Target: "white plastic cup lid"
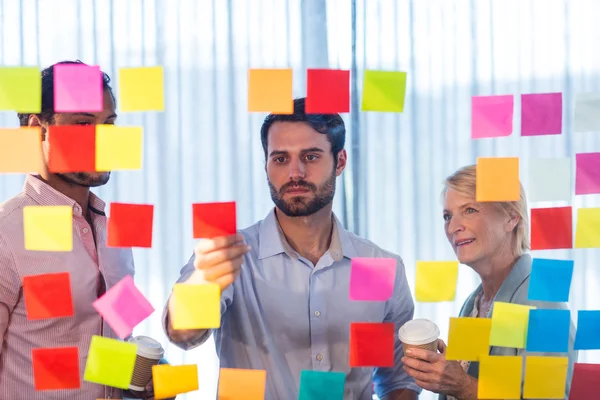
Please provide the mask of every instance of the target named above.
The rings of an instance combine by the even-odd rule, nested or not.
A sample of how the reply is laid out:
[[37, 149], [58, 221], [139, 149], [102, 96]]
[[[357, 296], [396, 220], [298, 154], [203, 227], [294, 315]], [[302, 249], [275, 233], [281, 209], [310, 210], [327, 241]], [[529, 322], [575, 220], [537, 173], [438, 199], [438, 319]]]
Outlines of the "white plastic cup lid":
[[437, 325], [433, 322], [427, 319], [415, 319], [407, 322], [399, 329], [398, 336], [401, 342], [412, 345], [422, 345], [430, 343], [438, 339], [440, 331]]
[[138, 337], [133, 337], [128, 340], [128, 343], [136, 344], [138, 348], [137, 349], [137, 354], [143, 357], [151, 359], [155, 359], [160, 360], [164, 354], [164, 350], [159, 342], [147, 336], [136, 336]]

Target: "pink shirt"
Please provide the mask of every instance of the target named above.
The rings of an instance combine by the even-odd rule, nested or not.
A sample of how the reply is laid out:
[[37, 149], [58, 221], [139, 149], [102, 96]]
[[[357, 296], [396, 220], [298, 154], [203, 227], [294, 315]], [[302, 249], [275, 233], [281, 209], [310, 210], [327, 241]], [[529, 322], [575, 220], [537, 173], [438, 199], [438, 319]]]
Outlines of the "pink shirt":
[[[83, 380], [90, 341], [93, 334], [113, 338], [117, 337], [92, 306], [93, 301], [98, 298], [98, 293], [113, 286], [125, 276], [134, 274], [134, 263], [131, 249], [107, 248], [106, 243], [106, 228], [105, 203], [91, 192], [89, 199], [89, 213], [93, 222], [91, 228], [82, 214], [81, 208], [75, 201], [55, 190], [33, 175], [29, 175], [26, 179], [23, 192], [0, 205], [0, 400], [26, 399], [31, 400], [87, 400], [99, 398], [122, 398], [121, 390], [87, 382]], [[38, 206], [70, 205], [73, 209], [73, 252], [61, 252], [27, 251], [24, 247], [23, 206]], [[22, 291], [23, 276], [65, 272], [70, 273], [74, 310], [74, 317], [28, 321]], [[79, 360], [81, 388], [76, 390], [35, 391], [32, 364], [32, 348], [79, 347]]]

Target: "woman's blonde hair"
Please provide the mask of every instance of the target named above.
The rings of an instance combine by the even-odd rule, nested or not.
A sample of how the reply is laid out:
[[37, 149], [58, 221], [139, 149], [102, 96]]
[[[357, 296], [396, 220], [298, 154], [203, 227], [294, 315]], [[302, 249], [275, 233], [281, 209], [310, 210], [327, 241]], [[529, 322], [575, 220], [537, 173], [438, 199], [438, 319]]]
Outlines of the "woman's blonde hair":
[[[520, 184], [520, 199], [517, 201], [490, 203], [497, 206], [509, 216], [519, 216], [519, 221], [513, 231], [513, 252], [515, 256], [521, 256], [530, 249], [529, 240], [529, 225], [527, 203], [524, 188]], [[476, 165], [471, 165], [459, 169], [450, 176], [446, 178], [444, 188], [442, 195], [445, 195], [448, 189], [454, 190], [464, 195], [476, 199]]]

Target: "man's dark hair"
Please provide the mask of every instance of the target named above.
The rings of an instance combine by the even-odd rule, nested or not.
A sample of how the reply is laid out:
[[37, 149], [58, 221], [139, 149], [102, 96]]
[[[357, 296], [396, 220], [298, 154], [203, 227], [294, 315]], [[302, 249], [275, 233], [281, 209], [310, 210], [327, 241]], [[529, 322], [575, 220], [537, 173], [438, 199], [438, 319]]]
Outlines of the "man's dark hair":
[[[42, 122], [52, 123], [54, 115], [54, 66], [64, 64], [73, 64], [88, 65], [79, 60], [74, 61], [65, 61], [59, 62], [45, 69], [41, 73], [41, 112], [37, 114]], [[103, 89], [109, 92], [115, 103], [116, 101], [112, 88], [110, 85], [111, 79], [106, 73], [102, 72]], [[18, 112], [18, 117], [20, 122], [20, 126], [27, 126], [29, 118], [32, 114], [28, 113], [24, 114]]]
[[337, 154], [344, 148], [345, 142], [345, 125], [343, 120], [339, 114], [305, 114], [305, 98], [299, 98], [294, 100], [293, 114], [269, 114], [265, 119], [261, 128], [261, 140], [266, 160], [268, 145], [268, 132], [272, 124], [279, 121], [284, 122], [306, 122], [315, 130], [320, 133], [327, 135], [327, 139], [331, 144], [331, 150], [334, 157], [335, 164], [337, 167]]

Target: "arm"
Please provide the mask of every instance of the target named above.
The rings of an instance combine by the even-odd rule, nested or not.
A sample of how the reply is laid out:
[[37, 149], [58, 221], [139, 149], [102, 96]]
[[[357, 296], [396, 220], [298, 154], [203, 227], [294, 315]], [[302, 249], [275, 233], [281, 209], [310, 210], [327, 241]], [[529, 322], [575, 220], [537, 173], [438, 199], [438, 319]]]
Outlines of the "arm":
[[386, 395], [381, 398], [381, 400], [415, 400], [418, 398], [418, 394], [415, 392], [409, 389], [399, 389], [393, 391]]
[[1, 235], [0, 237], [0, 356], [1, 354], [5, 335], [9, 325], [10, 315], [14, 309], [18, 301], [21, 288], [21, 280], [16, 270], [16, 266], [10, 250]]

